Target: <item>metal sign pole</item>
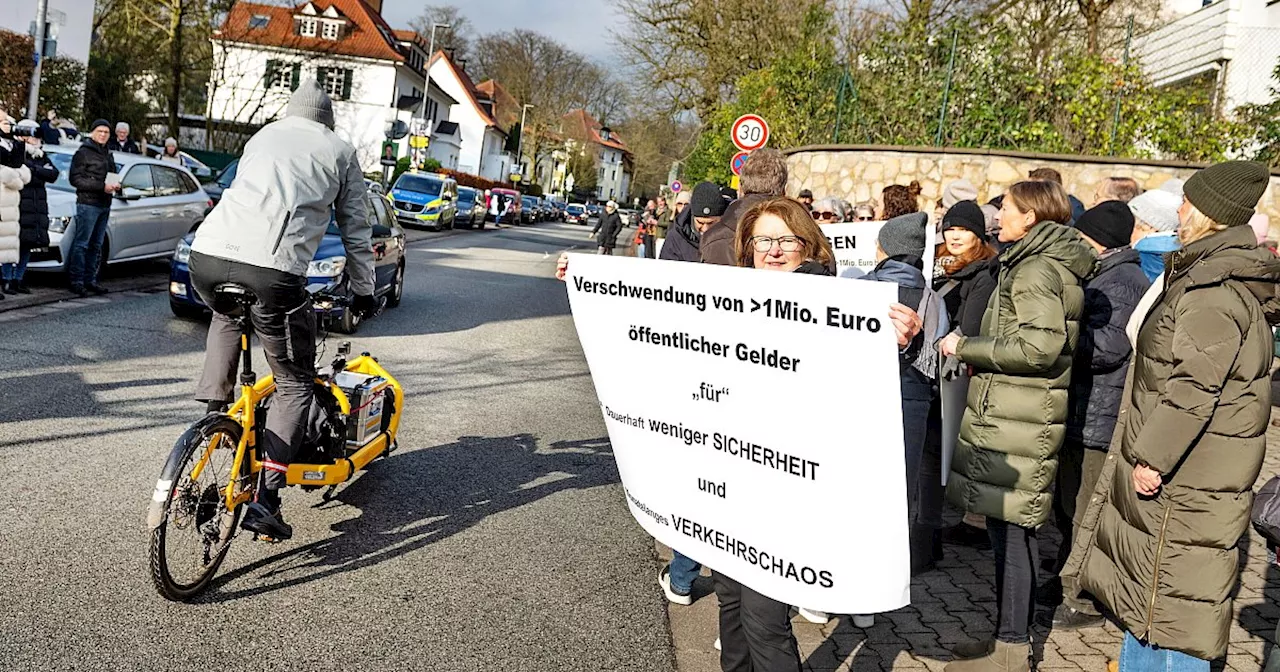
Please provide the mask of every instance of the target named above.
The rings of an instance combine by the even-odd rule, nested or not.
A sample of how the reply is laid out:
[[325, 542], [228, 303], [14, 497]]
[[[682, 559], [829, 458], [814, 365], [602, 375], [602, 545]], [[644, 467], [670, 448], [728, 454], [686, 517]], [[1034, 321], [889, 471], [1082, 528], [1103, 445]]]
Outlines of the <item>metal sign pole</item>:
[[34, 48], [34, 66], [30, 86], [26, 118], [38, 121], [38, 105], [42, 66], [44, 59], [47, 12], [47, 0], [38, 0], [35, 23]]

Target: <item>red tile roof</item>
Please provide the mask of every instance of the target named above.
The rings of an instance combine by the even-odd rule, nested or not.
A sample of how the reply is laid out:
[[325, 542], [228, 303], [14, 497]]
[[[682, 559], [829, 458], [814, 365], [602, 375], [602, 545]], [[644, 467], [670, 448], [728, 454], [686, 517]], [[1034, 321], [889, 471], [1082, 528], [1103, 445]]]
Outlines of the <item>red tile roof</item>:
[[[395, 41], [396, 34], [377, 12], [372, 9], [362, 0], [315, 0], [314, 4], [319, 14], [331, 7], [350, 22], [339, 41], [324, 39], [317, 28], [317, 37], [305, 37], [295, 33], [293, 16], [300, 13], [307, 3], [301, 3], [292, 8], [247, 2], [236, 2], [232, 7], [221, 29], [215, 33], [215, 38], [224, 41], [401, 62], [406, 59]], [[255, 16], [266, 16], [269, 20], [265, 26], [256, 29], [250, 26], [250, 19]]]
[[590, 141], [598, 144], [620, 150], [630, 155], [630, 151], [621, 138], [611, 128], [610, 139], [605, 140], [599, 132], [604, 126], [581, 108], [570, 112], [563, 117], [567, 124], [567, 131], [574, 135], [585, 137]]
[[498, 128], [501, 132], [503, 130], [489, 113], [479, 104], [476, 85], [463, 68], [457, 66], [455, 62], [442, 50], [438, 50], [430, 60], [427, 66], [428, 70], [439, 60], [443, 60], [453, 74], [457, 78], [467, 95], [467, 99], [487, 126]]
[[476, 89], [493, 103], [493, 111], [492, 115], [501, 127], [509, 130], [516, 124], [520, 117], [521, 105], [510, 93], [495, 80], [490, 79], [477, 85]]

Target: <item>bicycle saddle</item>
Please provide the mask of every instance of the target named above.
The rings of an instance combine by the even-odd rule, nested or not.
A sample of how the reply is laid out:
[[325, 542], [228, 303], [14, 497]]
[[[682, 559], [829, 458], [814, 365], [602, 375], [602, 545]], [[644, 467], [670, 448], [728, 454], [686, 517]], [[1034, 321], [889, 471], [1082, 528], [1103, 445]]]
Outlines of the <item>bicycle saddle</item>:
[[214, 288], [215, 310], [227, 314], [241, 314], [259, 301], [256, 295], [248, 286], [237, 283], [218, 283]]

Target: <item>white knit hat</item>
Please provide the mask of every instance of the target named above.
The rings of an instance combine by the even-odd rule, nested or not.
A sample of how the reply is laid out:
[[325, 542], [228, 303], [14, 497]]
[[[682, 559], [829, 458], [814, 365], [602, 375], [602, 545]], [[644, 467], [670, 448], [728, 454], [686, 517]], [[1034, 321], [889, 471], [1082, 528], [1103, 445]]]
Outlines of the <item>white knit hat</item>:
[[1181, 204], [1181, 197], [1171, 192], [1160, 189], [1147, 191], [1131, 200], [1128, 204], [1135, 217], [1161, 232], [1175, 232], [1179, 226], [1178, 210]]

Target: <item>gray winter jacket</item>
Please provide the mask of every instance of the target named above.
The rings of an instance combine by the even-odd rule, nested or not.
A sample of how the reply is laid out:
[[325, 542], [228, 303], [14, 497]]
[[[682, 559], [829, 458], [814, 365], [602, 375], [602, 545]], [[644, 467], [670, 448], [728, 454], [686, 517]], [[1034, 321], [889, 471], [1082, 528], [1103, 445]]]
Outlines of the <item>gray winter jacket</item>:
[[263, 127], [247, 144], [234, 181], [198, 230], [191, 249], [202, 254], [306, 277], [308, 267], [330, 223], [330, 207], [336, 209], [336, 219], [347, 254], [346, 270], [354, 295], [372, 295], [374, 291], [372, 228], [365, 205], [366, 186], [354, 148], [321, 123], [298, 117], [287, 117]]

